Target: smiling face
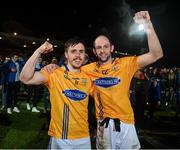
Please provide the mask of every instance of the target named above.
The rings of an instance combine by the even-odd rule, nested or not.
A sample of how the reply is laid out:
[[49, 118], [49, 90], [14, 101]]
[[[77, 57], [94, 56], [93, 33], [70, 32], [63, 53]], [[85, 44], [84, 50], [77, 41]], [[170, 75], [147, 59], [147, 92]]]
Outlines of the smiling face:
[[66, 50], [65, 55], [65, 56], [67, 60], [69, 69], [73, 71], [73, 70], [78, 69], [81, 67], [84, 61], [85, 57], [85, 46], [81, 43], [77, 43], [79, 44], [76, 44], [69, 46], [70, 47]]
[[113, 44], [112, 46], [109, 40], [106, 36], [100, 35], [102, 36], [99, 36], [95, 39], [94, 44], [94, 48], [93, 50], [98, 59], [100, 63], [105, 64], [109, 63], [110, 61], [111, 63], [112, 58], [111, 53], [113, 52], [114, 48]]

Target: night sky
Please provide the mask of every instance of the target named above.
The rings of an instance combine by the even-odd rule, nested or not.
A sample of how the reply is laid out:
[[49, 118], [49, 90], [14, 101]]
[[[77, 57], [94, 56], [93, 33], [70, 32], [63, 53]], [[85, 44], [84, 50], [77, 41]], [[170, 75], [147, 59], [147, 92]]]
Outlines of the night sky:
[[150, 14], [152, 22], [163, 48], [165, 56], [157, 63], [169, 66], [176, 66], [180, 67], [179, 32], [180, 34], [179, 12], [180, 8], [178, 2], [165, 0], [104, 0], [100, 1], [96, 0], [72, 1], [67, 0], [65, 1], [43, 1], [37, 4], [37, 1], [24, 1], [21, 5], [14, 2], [5, 5], [1, 5], [0, 14], [0, 32], [17, 32], [22, 35], [43, 38], [49, 37], [64, 42], [69, 38], [75, 36], [79, 36], [84, 39], [89, 47], [91, 47], [94, 35], [98, 32], [106, 29], [111, 35], [117, 51], [130, 54], [140, 54], [142, 49], [147, 49], [147, 44], [146, 37], [142, 34], [130, 34], [131, 25], [134, 23], [132, 18], [135, 12], [142, 10], [148, 10]]

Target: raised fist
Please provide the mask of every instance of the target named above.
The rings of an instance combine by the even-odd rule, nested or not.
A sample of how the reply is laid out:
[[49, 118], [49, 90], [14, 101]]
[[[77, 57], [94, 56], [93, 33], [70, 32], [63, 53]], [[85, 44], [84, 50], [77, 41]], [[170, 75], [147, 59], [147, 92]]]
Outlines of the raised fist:
[[42, 54], [45, 54], [50, 52], [53, 51], [53, 45], [46, 41], [47, 42], [45, 42], [38, 48], [38, 52]]
[[140, 24], [144, 24], [144, 25], [150, 22], [150, 16], [148, 12], [149, 11], [140, 11], [141, 12], [137, 12], [135, 15], [133, 19], [134, 19], [135, 23]]

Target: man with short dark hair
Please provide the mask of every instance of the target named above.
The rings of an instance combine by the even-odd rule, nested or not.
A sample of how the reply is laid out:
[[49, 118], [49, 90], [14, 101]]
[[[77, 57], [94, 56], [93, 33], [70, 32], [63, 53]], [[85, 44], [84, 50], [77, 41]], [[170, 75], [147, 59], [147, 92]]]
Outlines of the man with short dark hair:
[[93, 52], [98, 57], [98, 61], [85, 66], [83, 66], [82, 70], [85, 71], [92, 80], [96, 89], [96, 93], [94, 97], [95, 101], [96, 109], [96, 116], [98, 120], [97, 134], [97, 138], [96, 142], [98, 150], [99, 149], [139, 149], [140, 145], [135, 128], [134, 123], [134, 114], [129, 98], [129, 91], [131, 80], [137, 70], [151, 64], [155, 62], [163, 56], [163, 52], [158, 38], [155, 32], [152, 24], [150, 18], [148, 11], [141, 11], [136, 13], [134, 17], [134, 21], [138, 24], [142, 24], [144, 25], [147, 36], [149, 51], [145, 54], [138, 56], [129, 56], [122, 58], [113, 58], [112, 53], [114, 49], [114, 46], [108, 36], [102, 34], [96, 37], [94, 41], [94, 45]]
[[88, 76], [80, 70], [85, 58], [85, 47], [83, 41], [77, 38], [73, 38], [68, 40], [65, 44], [65, 56], [67, 60], [67, 65], [61, 67], [53, 71], [53, 73], [49, 74], [44, 70], [39, 71], [35, 72], [35, 66], [36, 62], [41, 55], [53, 51], [53, 45], [48, 42], [46, 42], [39, 47], [33, 54], [26, 63], [21, 73], [20, 78], [21, 81], [26, 84], [36, 84], [34, 85], [45, 84], [48, 88], [50, 93], [51, 111], [51, 119], [48, 133], [51, 137], [49, 145], [49, 149], [90, 149], [91, 147], [89, 134], [88, 121], [88, 97], [92, 90], [92, 83]]

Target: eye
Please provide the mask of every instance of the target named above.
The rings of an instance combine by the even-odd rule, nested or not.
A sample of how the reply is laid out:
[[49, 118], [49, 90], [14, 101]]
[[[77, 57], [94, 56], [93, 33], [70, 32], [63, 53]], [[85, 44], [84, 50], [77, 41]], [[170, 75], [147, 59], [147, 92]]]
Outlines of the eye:
[[101, 46], [96, 46], [95, 48], [98, 50], [102, 48]]
[[104, 47], [106, 50], [109, 46], [108, 45], [104, 45]]
[[83, 53], [85, 52], [85, 50], [81, 50], [78, 52]]
[[76, 49], [74, 49], [72, 50], [71, 51], [72, 54], [76, 53]]

